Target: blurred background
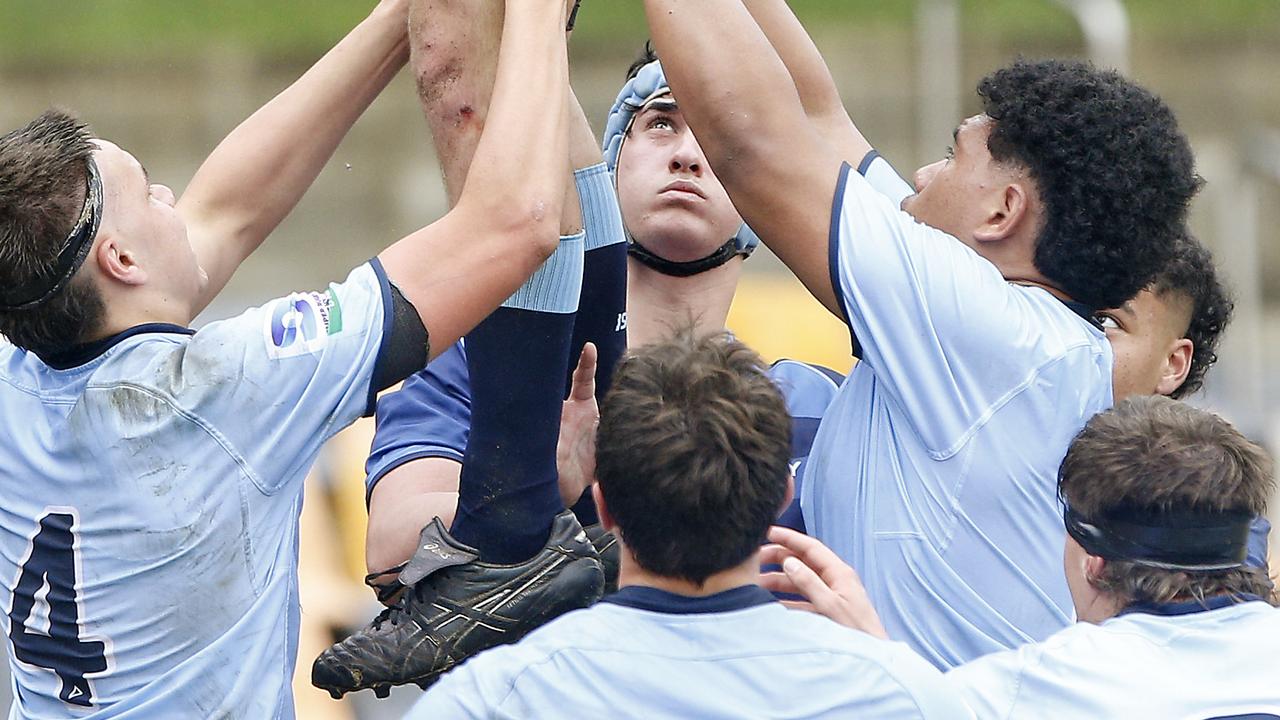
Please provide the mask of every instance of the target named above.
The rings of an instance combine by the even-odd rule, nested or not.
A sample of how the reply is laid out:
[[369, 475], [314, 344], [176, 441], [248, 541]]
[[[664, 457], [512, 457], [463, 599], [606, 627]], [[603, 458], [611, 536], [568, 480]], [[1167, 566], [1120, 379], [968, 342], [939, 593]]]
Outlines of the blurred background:
[[[855, 122], [904, 176], [943, 154], [957, 120], [978, 111], [973, 88], [981, 76], [1018, 55], [1080, 57], [1123, 70], [1168, 100], [1191, 138], [1207, 186], [1194, 205], [1193, 228], [1211, 246], [1237, 294], [1237, 313], [1204, 392], [1194, 400], [1226, 415], [1274, 451], [1280, 446], [1280, 375], [1266, 369], [1280, 344], [1280, 18], [1280, 0], [790, 0], [828, 59]], [[373, 0], [0, 0], [0, 133], [20, 125], [53, 104], [86, 116], [96, 131], [142, 158], [156, 180], [180, 192], [208, 152], [231, 128], [298, 76], [373, 7]], [[403, 73], [359, 122], [293, 215], [243, 269], [201, 321], [227, 316], [290, 291], [314, 289], [337, 279], [393, 241], [443, 214], [444, 193], [410, 78]], [[298, 714], [300, 718], [396, 717], [418, 690], [398, 690], [389, 701], [374, 702], [371, 693], [336, 704], [306, 683], [311, 660], [338, 627], [365, 623], [377, 608], [357, 583], [363, 572], [363, 462], [373, 428], [363, 424], [337, 439], [313, 474], [303, 526], [303, 612], [309, 630], [299, 657]], [[764, 249], [749, 262], [730, 327], [771, 359], [786, 355], [847, 371], [850, 365], [846, 331], [815, 303]], [[585, 0], [572, 48], [574, 85], [597, 131], [646, 33], [641, 3], [633, 0]], [[0, 686], [0, 708], [7, 704], [8, 682]]]

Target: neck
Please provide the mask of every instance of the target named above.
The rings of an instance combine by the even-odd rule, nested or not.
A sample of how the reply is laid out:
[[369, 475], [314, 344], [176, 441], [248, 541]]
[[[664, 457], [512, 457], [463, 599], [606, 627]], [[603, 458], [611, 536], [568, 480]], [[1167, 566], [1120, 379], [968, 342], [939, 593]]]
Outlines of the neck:
[[633, 348], [648, 345], [670, 337], [675, 330], [693, 322], [694, 330], [700, 335], [723, 331], [741, 273], [742, 259], [736, 258], [722, 266], [690, 277], [678, 278], [661, 274], [632, 259], [628, 260], [628, 345]]
[[176, 303], [163, 299], [156, 302], [135, 303], [123, 298], [111, 298], [104, 297], [103, 301], [108, 309], [105, 316], [96, 333], [84, 339], [85, 342], [92, 342], [110, 337], [140, 325], [156, 323], [170, 324], [185, 327], [189, 325], [192, 319], [187, 310], [176, 307]]
[[758, 584], [758, 555], [754, 554], [744, 563], [713, 575], [700, 585], [684, 579], [659, 575], [646, 570], [638, 564], [623, 542], [619, 578], [619, 587], [636, 586], [649, 587], [688, 597], [705, 597], [743, 586]]

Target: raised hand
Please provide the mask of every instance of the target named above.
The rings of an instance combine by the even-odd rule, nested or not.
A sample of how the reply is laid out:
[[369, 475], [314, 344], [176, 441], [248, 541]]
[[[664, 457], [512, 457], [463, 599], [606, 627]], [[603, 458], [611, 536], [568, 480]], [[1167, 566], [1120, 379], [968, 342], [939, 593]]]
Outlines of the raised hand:
[[595, 445], [596, 431], [599, 421], [599, 410], [595, 395], [595, 380], [598, 354], [595, 345], [588, 342], [584, 347], [573, 375], [570, 394], [563, 405], [557, 454], [560, 493], [566, 507], [572, 507], [594, 480], [595, 470]]
[[760, 559], [762, 565], [781, 565], [782, 571], [761, 574], [760, 584], [768, 590], [802, 596], [804, 601], [783, 601], [789, 608], [821, 614], [840, 624], [883, 639], [888, 637], [857, 573], [819, 540], [787, 528], [773, 526], [767, 535], [772, 544], [762, 548]]

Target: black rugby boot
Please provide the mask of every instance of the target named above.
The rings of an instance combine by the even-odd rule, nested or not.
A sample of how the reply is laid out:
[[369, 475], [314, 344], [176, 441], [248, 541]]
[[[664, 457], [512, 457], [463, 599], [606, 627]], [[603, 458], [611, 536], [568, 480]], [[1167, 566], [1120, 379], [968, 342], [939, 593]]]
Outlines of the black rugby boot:
[[475, 550], [454, 540], [437, 517], [423, 530], [416, 554], [399, 574], [398, 582], [406, 587], [394, 606], [383, 611], [370, 625], [327, 649], [313, 662], [312, 683], [339, 699], [344, 693], [369, 688], [384, 698], [392, 686], [413, 683], [426, 688], [441, 675], [475, 653], [500, 644], [513, 643], [537, 627], [566, 612], [589, 606], [601, 597], [604, 579], [597, 553], [573, 514], [567, 510], [555, 518], [547, 544], [533, 558], [519, 564], [503, 565], [482, 562]]
[[620, 568], [621, 549], [615, 534], [604, 529], [601, 524], [593, 524], [585, 527], [585, 532], [599, 556], [604, 576], [604, 596], [617, 591]]

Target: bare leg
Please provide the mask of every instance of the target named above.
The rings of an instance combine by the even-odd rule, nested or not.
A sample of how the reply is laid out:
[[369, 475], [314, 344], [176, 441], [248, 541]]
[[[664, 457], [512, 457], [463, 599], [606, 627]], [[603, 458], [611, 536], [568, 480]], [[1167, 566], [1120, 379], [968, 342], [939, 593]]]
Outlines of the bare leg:
[[[504, 0], [412, 0], [409, 13], [411, 59], [420, 101], [441, 164], [449, 205], [455, 204], [465, 183], [470, 163], [483, 128], [495, 79], [502, 28]], [[562, 234], [571, 234], [581, 229], [581, 214], [572, 182], [570, 165], [566, 160], [566, 203], [561, 225]], [[581, 149], [582, 134], [576, 126], [570, 145]], [[588, 126], [585, 138], [594, 145]], [[546, 102], [534, 97], [530, 102]]]

